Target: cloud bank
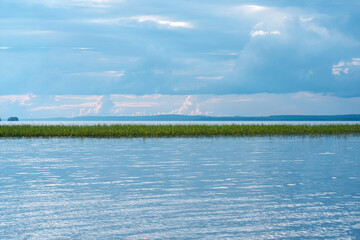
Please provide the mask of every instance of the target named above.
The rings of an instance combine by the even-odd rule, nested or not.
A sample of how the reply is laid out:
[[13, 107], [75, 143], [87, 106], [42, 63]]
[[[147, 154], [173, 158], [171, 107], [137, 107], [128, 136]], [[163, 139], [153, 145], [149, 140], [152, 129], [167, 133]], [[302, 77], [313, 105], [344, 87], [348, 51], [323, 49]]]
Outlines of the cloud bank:
[[[112, 114], [134, 113], [128, 109], [138, 109], [137, 114], [174, 113], [201, 114], [221, 114], [212, 109], [207, 109], [197, 101], [205, 96], [219, 96], [207, 101], [219, 101], [227, 96], [245, 96], [231, 100], [240, 103], [254, 104], [247, 95], [289, 96], [301, 92], [329, 96], [333, 99], [360, 98], [360, 57], [359, 2], [354, 0], [345, 1], [266, 1], [232, 0], [220, 2], [216, 1], [170, 1], [80, 0], [3, 0], [0, 4], [2, 10], [0, 37], [0, 70], [1, 82], [0, 95], [4, 96], [34, 94], [51, 100], [53, 96], [104, 96], [104, 99], [59, 105], [56, 110], [76, 115], [83, 114], [100, 114], [105, 105]], [[146, 102], [131, 103], [124, 101], [113, 102], [120, 96], [182, 96], [177, 105], [162, 109], [156, 100], [149, 108]], [[34, 104], [32, 114], [53, 110], [48, 106]], [[159, 109], [149, 113], [148, 108]]]
[[5, 118], [12, 116], [17, 116], [22, 119], [29, 118], [68, 117], [85, 116], [137, 116], [171, 114], [192, 115], [227, 116], [255, 116], [278, 115], [311, 115], [346, 114], [357, 114], [360, 107], [360, 97], [344, 98], [324, 94], [304, 92], [296, 92], [298, 93], [276, 94], [263, 93], [239, 95], [232, 94], [226, 95], [163, 95], [159, 94], [145, 95], [58, 95], [52, 95], [48, 96], [31, 94], [21, 95], [4, 95], [0, 96], [0, 117]]

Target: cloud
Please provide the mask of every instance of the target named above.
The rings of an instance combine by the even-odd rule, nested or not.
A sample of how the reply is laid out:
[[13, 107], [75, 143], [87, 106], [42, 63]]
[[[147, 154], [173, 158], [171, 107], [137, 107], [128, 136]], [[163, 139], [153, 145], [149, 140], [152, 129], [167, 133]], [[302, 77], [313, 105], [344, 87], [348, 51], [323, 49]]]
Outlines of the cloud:
[[352, 63], [350, 63], [354, 66], [360, 66], [360, 58], [352, 58]]
[[98, 24], [115, 25], [128, 25], [132, 22], [143, 23], [149, 22], [161, 27], [174, 28], [190, 28], [188, 29], [194, 28], [193, 24], [189, 22], [181, 21], [177, 21], [169, 20], [168, 18], [160, 16], [146, 15], [141, 16], [122, 17], [118, 18], [106, 18], [96, 19], [86, 20], [86, 22]]
[[207, 76], [209, 77], [202, 76], [198, 76], [200, 77], [196, 77], [196, 79], [203, 80], [221, 80], [225, 77], [223, 76]]
[[345, 75], [349, 74], [349, 71], [356, 71], [360, 72], [360, 58], [353, 58], [349, 61], [345, 62], [346, 61], [341, 61], [337, 64], [332, 65], [332, 74], [336, 76], [342, 76], [344, 73]]
[[51, 110], [62, 110], [71, 109], [86, 108], [97, 109], [99, 105], [98, 104], [97, 102], [91, 102], [89, 103], [76, 104], [68, 105], [64, 105], [48, 106], [44, 106], [33, 108], [32, 107], [31, 111]]
[[[42, 101], [40, 106], [34, 106], [29, 109], [30, 112], [40, 112], [40, 115], [51, 115], [54, 117], [69, 117], [70, 113], [72, 117], [77, 116], [98, 115], [104, 112], [105, 109], [108, 113], [112, 105], [109, 108], [108, 103], [108, 97], [99, 95], [84, 96], [78, 95], [79, 96], [69, 95], [56, 95], [54, 96], [50, 96], [49, 104], [44, 106]], [[54, 102], [50, 101], [54, 99]]]
[[105, 71], [101, 72], [89, 72], [73, 73], [70, 75], [75, 76], [89, 77], [102, 78], [118, 78], [118, 79], [124, 76], [125, 75], [125, 71]]
[[93, 50], [93, 48], [77, 47], [75, 47], [71, 49], [78, 50]]
[[249, 102], [254, 100], [251, 98], [238, 98], [231, 101], [234, 102]]
[[276, 30], [272, 31], [267, 31], [259, 30], [255, 30], [257, 31], [252, 31], [250, 35], [251, 35], [251, 37], [261, 36], [270, 35], [280, 35], [281, 33], [281, 32]]
[[206, 104], [208, 104], [221, 103], [223, 99], [219, 97], [215, 98], [210, 98], [205, 101]]
[[122, 23], [126, 23], [124, 22], [129, 21], [129, 18], [121, 17], [119, 18], [100, 18], [96, 19], [84, 20], [83, 22], [89, 23], [100, 24], [113, 25], [117, 25]]
[[[180, 107], [174, 110], [167, 112], [163, 112], [160, 114], [167, 114], [186, 115], [208, 115], [211, 113], [210, 111], [202, 112], [200, 109], [201, 104], [199, 103], [193, 103], [195, 102], [193, 101], [198, 102], [197, 97], [196, 95], [190, 95], [186, 97], [185, 100]], [[194, 100], [191, 100], [191, 98], [194, 98]]]
[[170, 112], [170, 114], [184, 114], [189, 107], [193, 105], [194, 104], [190, 101], [191, 97], [192, 96], [187, 96], [184, 102], [180, 108], [178, 109], [176, 109]]
[[69, 7], [82, 7], [101, 8], [107, 8], [112, 6], [112, 4], [122, 2], [122, 0], [24, 0], [29, 4], [40, 4], [50, 8]]
[[22, 29], [24, 30], [19, 29], [17, 30], [0, 30], [0, 33], [6, 35], [46, 35], [57, 34], [58, 32], [50, 30], [34, 30]]
[[212, 52], [202, 53], [207, 55], [222, 56], [236, 56], [239, 54], [235, 52], [227, 52], [221, 51], [223, 52]]
[[[239, 54], [238, 59], [230, 73], [226, 75], [222, 84], [228, 90], [232, 87], [232, 93], [253, 93], [260, 92], [281, 93], [302, 91], [315, 92], [326, 92], [341, 96], [360, 96], [360, 88], [355, 89], [354, 84], [360, 84], [360, 71], [355, 69], [357, 61], [350, 57], [360, 55], [360, 42], [353, 38], [347, 36], [327, 23], [331, 17], [313, 13], [311, 17], [307, 12], [301, 9], [287, 8], [269, 8], [261, 14], [253, 13], [250, 20], [255, 23], [251, 31], [251, 37]], [[345, 66], [338, 66], [339, 59], [352, 59], [345, 62]], [[337, 80], [340, 75], [343, 79], [346, 75], [347, 80], [341, 82]], [[272, 35], [277, 37], [262, 37]], [[306, 15], [306, 19], [300, 18]]]
[[166, 19], [163, 18], [159, 16], [136, 16], [131, 18], [134, 19], [141, 23], [144, 22], [152, 22], [158, 24], [158, 25], [162, 25], [173, 28], [191, 28], [195, 27], [190, 23], [189, 22], [177, 21], [173, 21]]
[[121, 98], [131, 99], [135, 99], [138, 97], [134, 95], [119, 94], [112, 94], [110, 95], [112, 99]]
[[[158, 106], [158, 112], [169, 112], [182, 106], [185, 96], [203, 94], [251, 94], [265, 92], [271, 93], [308, 92], [323, 92], [346, 97], [360, 96], [358, 67], [360, 52], [360, 34], [357, 30], [358, 23], [356, 3], [330, 2], [325, 9], [322, 0], [310, 5], [301, 1], [259, 1], [254, 6], [248, 1], [220, 1], [211, 3], [200, 1], [153, 1], [47, 0], [4, 0], [2, 4], [4, 16], [0, 21], [3, 28], [0, 32], [3, 47], [12, 46], [12, 51], [0, 50], [0, 74], [2, 78], [1, 94], [23, 94], [25, 90], [38, 94], [91, 95], [132, 94], [140, 96], [156, 94], [170, 95], [175, 94], [182, 96], [181, 104], [169, 109]], [[196, 102], [186, 112], [196, 111]], [[346, 64], [342, 67], [337, 65], [342, 61]], [[199, 109], [206, 112], [200, 103]], [[64, 101], [61, 105], [72, 105]], [[131, 112], [129, 107], [123, 113]]]
[[133, 95], [134, 98], [127, 98], [127, 96], [117, 95], [113, 96], [107, 95], [36, 95], [31, 94], [21, 95], [6, 95], [0, 96], [0, 110], [2, 116], [17, 116], [24, 118], [61, 117], [90, 116], [121, 116], [144, 115], [171, 114], [200, 115], [225, 116], [255, 116], [278, 115], [316, 115], [339, 114], [359, 114], [360, 104], [360, 97], [344, 98], [324, 93], [304, 92], [294, 92], [296, 93], [276, 94], [267, 93], [245, 94], [237, 94], [215, 95], [211, 94], [189, 95]]
[[114, 108], [137, 108], [142, 107], [140, 108], [147, 107], [145, 108], [151, 107], [158, 104], [155, 102], [114, 102]]
[[259, 14], [264, 12], [265, 11], [269, 10], [270, 8], [266, 6], [256, 5], [243, 5], [239, 6], [233, 7], [232, 11], [245, 13], [248, 14]]
[[339, 62], [337, 65], [333, 65], [332, 72], [333, 76], [334, 75], [340, 76], [342, 71], [344, 74], [348, 74], [349, 68], [350, 67], [345, 67], [345, 62], [341, 61], [343, 62]]
[[8, 102], [12, 104], [18, 103], [19, 105], [24, 106], [29, 106], [33, 104], [33, 103], [29, 102], [32, 100], [37, 97], [36, 96], [36, 95], [29, 93], [28, 94], [22, 95], [6, 95], [0, 96], [0, 103], [4, 103], [5, 104]]
[[73, 101], [74, 100], [78, 100], [85, 101], [92, 100], [97, 102], [101, 101], [104, 96], [95, 95], [89, 96], [80, 96], [62, 95], [55, 95], [54, 98], [55, 101], [69, 100]]
[[[111, 102], [112, 100], [113, 105], [111, 110], [112, 114], [119, 115], [146, 115], [146, 112], [150, 111], [147, 109], [156, 108], [157, 108], [160, 103], [156, 99], [160, 98], [159, 97], [158, 95], [145, 95], [141, 96], [131, 95], [113, 94], [110, 96]], [[133, 109], [140, 109], [140, 111], [138, 110], [134, 111]]]
[[315, 19], [313, 18], [315, 17], [306, 17], [300, 16], [299, 18], [301, 22], [309, 22]]
[[10, 49], [10, 47], [0, 47], [0, 50], [5, 50]]

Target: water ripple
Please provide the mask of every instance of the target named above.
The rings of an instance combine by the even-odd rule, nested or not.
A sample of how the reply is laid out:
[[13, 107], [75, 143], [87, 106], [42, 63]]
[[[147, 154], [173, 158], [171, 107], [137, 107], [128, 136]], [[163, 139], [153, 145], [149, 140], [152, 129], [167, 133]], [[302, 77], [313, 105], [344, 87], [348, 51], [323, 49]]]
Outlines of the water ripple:
[[326, 138], [311, 139], [305, 138], [275, 138], [157, 139], [63, 139], [14, 139], [0, 140], [0, 239], [198, 239], [354, 239], [360, 236], [360, 181], [359, 137], [350, 137], [346, 139]]

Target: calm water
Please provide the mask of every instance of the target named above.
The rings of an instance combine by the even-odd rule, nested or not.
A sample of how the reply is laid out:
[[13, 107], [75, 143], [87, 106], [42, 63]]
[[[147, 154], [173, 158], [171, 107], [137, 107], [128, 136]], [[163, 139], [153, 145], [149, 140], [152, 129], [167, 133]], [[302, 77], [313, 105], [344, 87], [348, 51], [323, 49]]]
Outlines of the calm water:
[[336, 138], [255, 138], [205, 138], [131, 139], [0, 139], [0, 239], [223, 239], [360, 239], [360, 137]]

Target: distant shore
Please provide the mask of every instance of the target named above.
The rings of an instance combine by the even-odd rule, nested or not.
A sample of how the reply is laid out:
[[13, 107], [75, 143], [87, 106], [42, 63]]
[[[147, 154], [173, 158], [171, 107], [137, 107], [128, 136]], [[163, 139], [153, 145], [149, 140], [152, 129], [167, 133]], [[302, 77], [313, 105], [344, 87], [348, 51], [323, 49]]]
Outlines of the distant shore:
[[24, 121], [360, 121], [360, 114], [334, 115], [279, 115], [246, 117], [242, 116], [215, 116], [193, 115], [176, 115], [163, 115], [141, 116], [84, 116], [69, 118], [60, 117], [56, 118], [30, 119], [21, 119]]
[[228, 137], [265, 136], [335, 136], [360, 135], [360, 124], [310, 125], [140, 125], [123, 124], [119, 125], [30, 125], [0, 125], [0, 137], [6, 138], [57, 137], [94, 138], [147, 138], [170, 137]]

